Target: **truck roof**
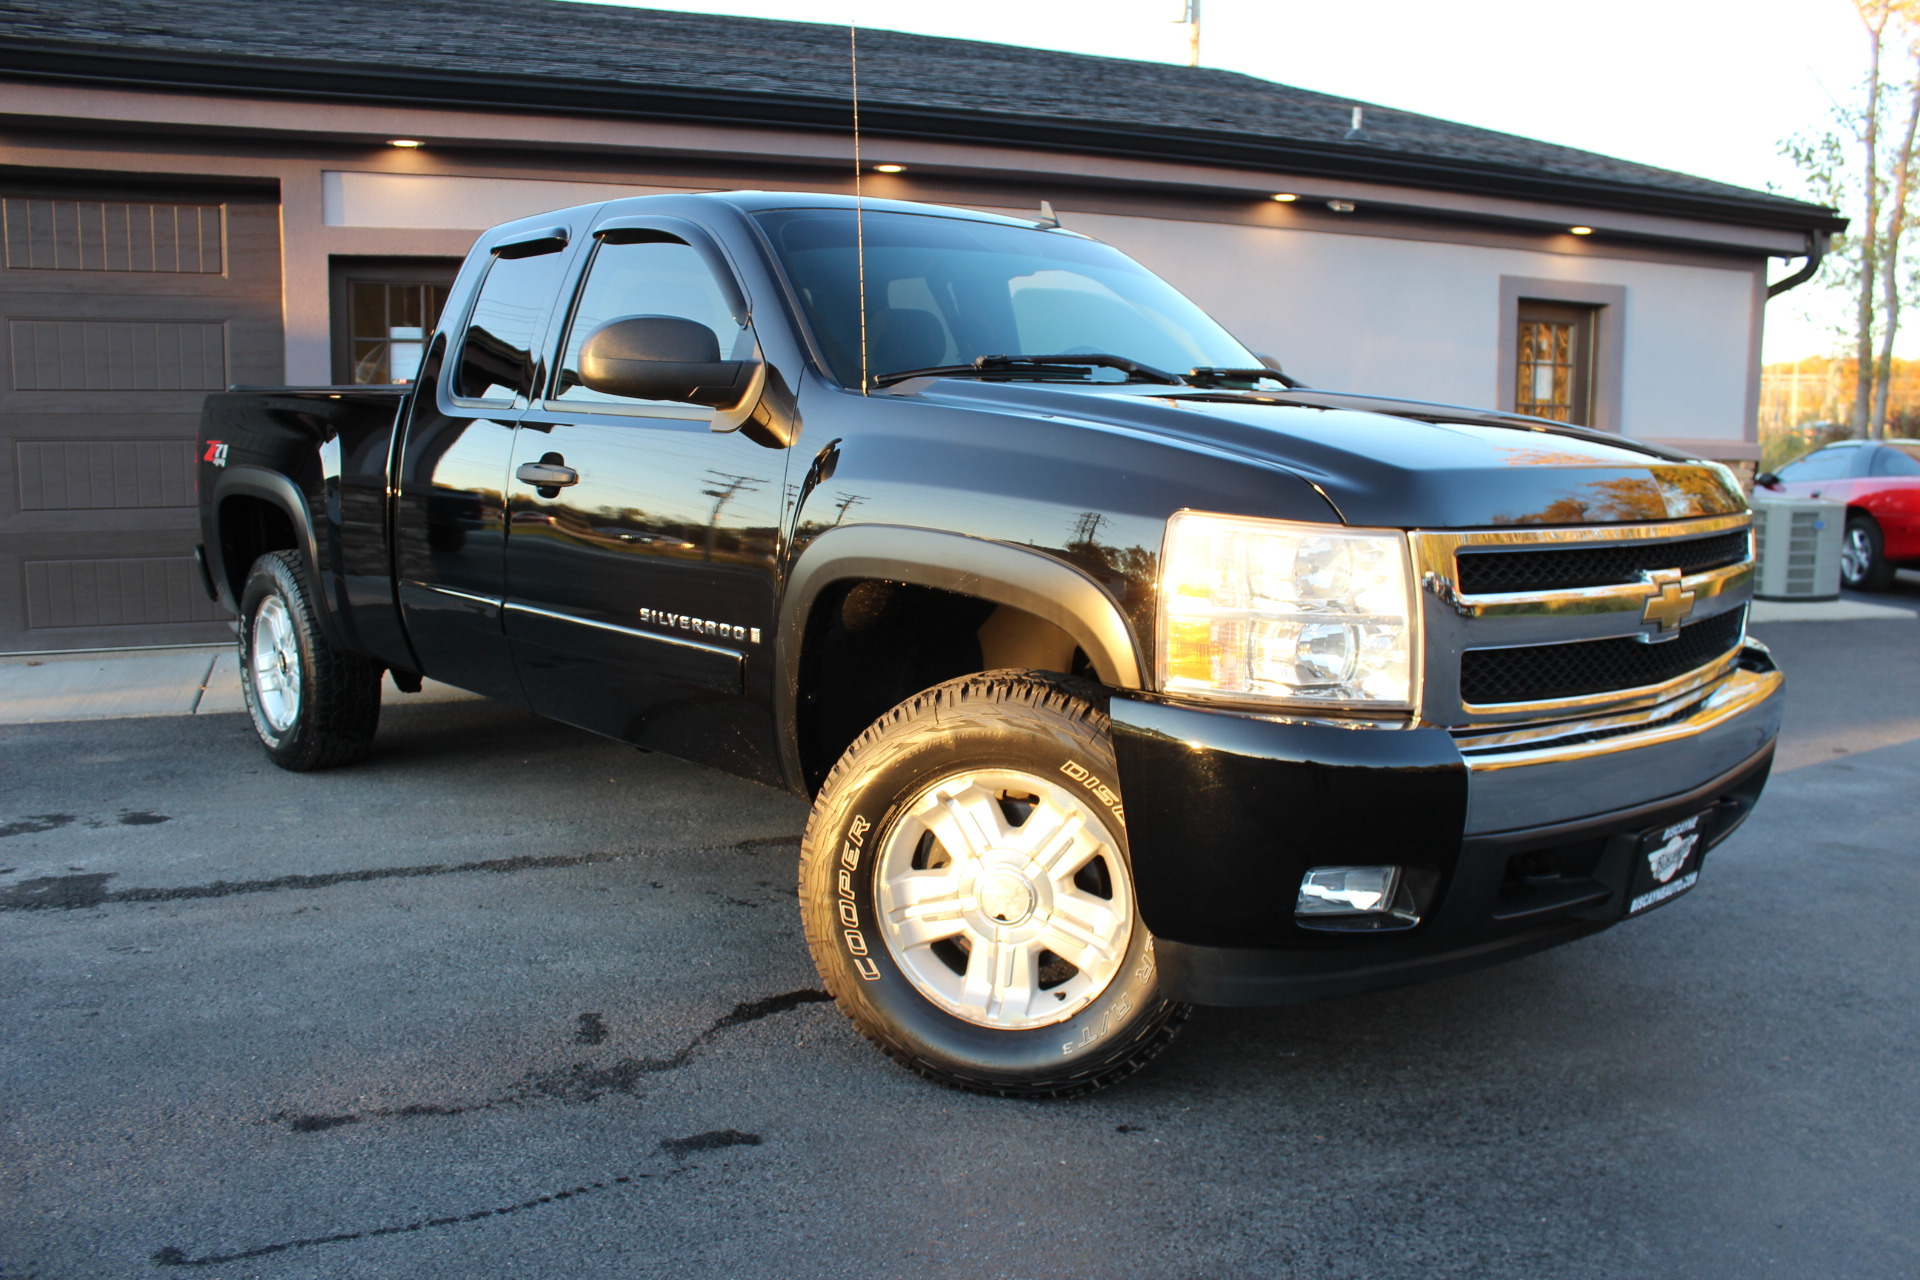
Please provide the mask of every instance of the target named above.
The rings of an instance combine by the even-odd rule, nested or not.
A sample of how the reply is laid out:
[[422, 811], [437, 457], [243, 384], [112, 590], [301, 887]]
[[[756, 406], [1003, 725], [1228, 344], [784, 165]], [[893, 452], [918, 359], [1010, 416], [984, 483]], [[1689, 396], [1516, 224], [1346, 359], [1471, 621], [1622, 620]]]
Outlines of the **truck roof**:
[[629, 211], [640, 213], [651, 207], [673, 206], [684, 209], [688, 201], [724, 204], [748, 213], [792, 209], [856, 209], [856, 204], [866, 212], [887, 212], [950, 217], [1007, 226], [1029, 228], [1039, 225], [1035, 221], [976, 209], [919, 202], [864, 197], [857, 201], [850, 195], [800, 191], [735, 190], [685, 194], [679, 193], [626, 197], [557, 209], [501, 223], [494, 228], [539, 224], [560, 215], [596, 210], [617, 214]]

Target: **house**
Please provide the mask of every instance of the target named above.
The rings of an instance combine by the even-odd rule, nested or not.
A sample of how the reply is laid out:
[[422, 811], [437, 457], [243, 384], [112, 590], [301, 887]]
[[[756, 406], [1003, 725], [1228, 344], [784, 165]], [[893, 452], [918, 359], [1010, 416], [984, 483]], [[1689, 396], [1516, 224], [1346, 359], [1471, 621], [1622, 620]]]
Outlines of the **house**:
[[[403, 380], [473, 233], [505, 218], [626, 194], [738, 188], [851, 191], [855, 178], [847, 28], [530, 0], [13, 0], [0, 11], [0, 203], [6, 238], [0, 292], [8, 365], [0, 401], [0, 652], [189, 643], [227, 634], [195, 578], [192, 444], [200, 397], [227, 384]], [[1248, 342], [1312, 385], [1519, 410], [1679, 445], [1751, 470], [1770, 259], [1798, 260], [1782, 285], [1807, 277], [1842, 220], [1829, 209], [1526, 139], [1218, 71], [872, 31], [858, 37], [865, 193], [1035, 215], [1044, 199], [1067, 225], [1117, 245], [1178, 285]]]

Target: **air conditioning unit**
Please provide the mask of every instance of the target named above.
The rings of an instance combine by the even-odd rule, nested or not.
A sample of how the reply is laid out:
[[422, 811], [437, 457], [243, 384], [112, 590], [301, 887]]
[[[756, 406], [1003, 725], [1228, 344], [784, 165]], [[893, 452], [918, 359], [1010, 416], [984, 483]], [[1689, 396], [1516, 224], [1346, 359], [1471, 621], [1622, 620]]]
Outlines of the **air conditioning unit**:
[[1755, 595], [1757, 599], [1783, 601], [1828, 601], [1840, 597], [1840, 561], [1845, 525], [1845, 504], [1827, 501], [1757, 498], [1752, 504], [1755, 518], [1757, 577]]

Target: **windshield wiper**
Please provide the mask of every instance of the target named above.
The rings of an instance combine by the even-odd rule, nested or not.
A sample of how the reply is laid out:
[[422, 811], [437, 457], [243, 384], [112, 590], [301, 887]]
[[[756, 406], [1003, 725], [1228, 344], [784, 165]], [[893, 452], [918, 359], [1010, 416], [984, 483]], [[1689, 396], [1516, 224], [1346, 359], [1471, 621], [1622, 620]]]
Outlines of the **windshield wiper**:
[[1127, 375], [1127, 380], [1180, 386], [1185, 379], [1125, 357], [1095, 353], [1091, 354], [1028, 355], [990, 355], [978, 357], [969, 365], [942, 366], [884, 373], [872, 378], [872, 386], [883, 387], [916, 377], [1037, 377], [1056, 376], [1067, 368], [1077, 367], [1086, 371], [1089, 377], [1093, 368], [1113, 368]]
[[1259, 381], [1263, 379], [1275, 381], [1289, 389], [1304, 388], [1304, 384], [1276, 369], [1266, 367], [1250, 368], [1204, 367], [1193, 367], [1183, 379], [1191, 386], [1218, 386], [1224, 383]]

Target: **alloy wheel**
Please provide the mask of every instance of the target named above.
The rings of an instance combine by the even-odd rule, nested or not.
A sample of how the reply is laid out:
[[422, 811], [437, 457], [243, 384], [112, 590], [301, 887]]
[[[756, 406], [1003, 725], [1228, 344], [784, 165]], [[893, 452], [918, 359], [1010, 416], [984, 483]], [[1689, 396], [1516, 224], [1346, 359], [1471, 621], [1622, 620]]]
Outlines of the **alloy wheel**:
[[1064, 785], [1022, 771], [969, 771], [937, 782], [906, 806], [884, 840], [877, 869], [878, 914], [890, 954], [917, 990], [944, 1011], [975, 1025], [1004, 1030], [1031, 1029], [1068, 1019], [1099, 997], [1121, 971], [1133, 932], [1133, 897], [1126, 866], [1102, 813]]
[[1841, 554], [1842, 575], [1850, 586], [1865, 580], [1871, 570], [1873, 559], [1873, 547], [1866, 529], [1857, 524], [1846, 531]]
[[299, 651], [292, 619], [283, 600], [275, 594], [263, 602], [254, 617], [249, 658], [256, 703], [262, 716], [275, 734], [284, 734], [293, 727], [299, 716], [302, 687]]

